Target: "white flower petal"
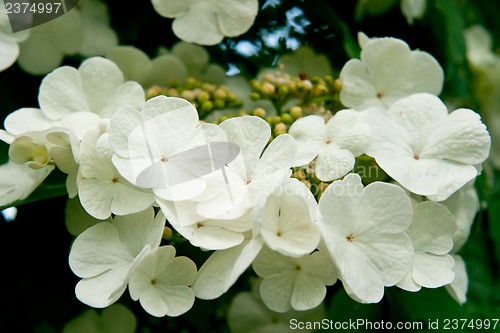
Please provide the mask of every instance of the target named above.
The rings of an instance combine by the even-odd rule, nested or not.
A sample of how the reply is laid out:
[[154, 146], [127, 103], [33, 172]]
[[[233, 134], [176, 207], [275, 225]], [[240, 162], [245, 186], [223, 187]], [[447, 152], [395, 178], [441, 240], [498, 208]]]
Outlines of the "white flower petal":
[[315, 156], [319, 153], [320, 149], [327, 138], [326, 127], [325, 122], [323, 117], [316, 115], [311, 115], [299, 119], [292, 124], [289, 129], [288, 133], [297, 140], [298, 152], [297, 161], [293, 164], [299, 166], [307, 164], [313, 160]]
[[90, 306], [98, 308], [103, 308], [112, 304], [118, 300], [124, 292], [127, 284], [126, 279], [128, 272], [128, 267], [120, 269], [109, 270], [96, 277], [79, 281], [75, 289], [76, 297], [82, 302]]
[[308, 310], [316, 307], [321, 304], [325, 297], [326, 293], [326, 288], [324, 283], [319, 279], [315, 277], [308, 274], [299, 272], [296, 276], [294, 288], [291, 299], [291, 304], [293, 309], [300, 311]]
[[462, 257], [458, 255], [452, 255], [455, 262], [453, 269], [455, 276], [454, 280], [449, 284], [445, 286], [446, 289], [453, 298], [460, 304], [464, 304], [466, 301], [466, 296], [468, 288], [468, 277], [465, 263]]
[[322, 181], [326, 181], [326, 182], [340, 178], [347, 174], [353, 169], [355, 161], [354, 157], [351, 151], [344, 149], [339, 149], [339, 147], [334, 144], [328, 144], [323, 146], [316, 160], [315, 168], [316, 176]]
[[241, 244], [235, 247], [225, 250], [215, 251], [199, 270], [197, 278], [192, 287], [195, 293], [196, 297], [203, 299], [215, 299], [227, 291], [236, 281], [245, 270], [250, 266], [262, 247], [262, 239], [256, 238], [249, 241], [245, 241]]
[[241, 117], [231, 118], [222, 122], [219, 126], [227, 133], [228, 141], [236, 144], [240, 147], [248, 174], [255, 166], [253, 165], [260, 157], [269, 140], [271, 133], [270, 128], [266, 121], [258, 117], [253, 116]]
[[415, 282], [427, 288], [436, 288], [450, 283], [454, 280], [455, 274], [452, 270], [455, 261], [451, 255], [447, 255], [441, 256], [428, 253], [422, 253], [416, 252], [414, 266], [412, 275]]
[[426, 201], [417, 204], [414, 208], [414, 215], [412, 224], [408, 232], [416, 251], [420, 252], [424, 252], [436, 255], [443, 255], [449, 253], [453, 246], [453, 238], [456, 228], [454, 217], [444, 205], [430, 201]]

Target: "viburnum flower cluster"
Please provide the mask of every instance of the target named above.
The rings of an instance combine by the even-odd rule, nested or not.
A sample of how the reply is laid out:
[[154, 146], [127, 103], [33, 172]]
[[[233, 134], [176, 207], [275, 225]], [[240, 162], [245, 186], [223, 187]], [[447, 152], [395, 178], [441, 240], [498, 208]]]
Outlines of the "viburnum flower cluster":
[[[339, 281], [352, 299], [362, 303], [380, 302], [386, 287], [394, 286], [410, 291], [445, 286], [458, 303], [466, 302], [467, 278], [464, 262], [457, 253], [466, 240], [478, 206], [473, 183], [490, 151], [490, 136], [479, 115], [471, 109], [449, 110], [439, 97], [445, 75], [436, 60], [427, 52], [412, 50], [404, 41], [393, 38], [369, 38], [360, 34], [361, 56], [346, 63], [339, 75], [341, 109], [325, 113], [299, 114], [282, 134], [259, 115], [231, 117], [212, 123], [202, 121], [195, 106], [184, 98], [161, 95], [145, 100], [145, 87], [134, 81], [126, 81], [118, 66], [110, 60], [96, 56], [83, 62], [79, 68], [62, 66], [46, 76], [40, 86], [39, 108], [23, 108], [12, 113], [6, 120], [0, 138], [11, 145], [9, 170], [17, 166], [16, 172], [26, 172], [26, 191], [17, 191], [12, 201], [22, 198], [56, 167], [67, 174], [67, 192], [80, 203], [75, 211], [94, 221], [75, 238], [69, 257], [70, 268], [81, 279], [74, 290], [79, 301], [99, 309], [115, 303], [127, 291], [151, 316], [178, 316], [189, 310], [197, 299], [214, 299], [224, 294], [250, 268], [260, 278], [259, 291], [263, 303], [274, 312], [303, 311], [317, 308], [324, 300], [328, 287]], [[211, 253], [199, 268], [189, 257], [177, 255], [175, 238]], [[375, 181], [355, 169], [359, 157], [370, 158], [389, 177], [384, 181]], [[313, 193], [311, 185], [297, 177], [297, 168], [304, 168], [325, 185], [320, 193]], [[182, 33], [182, 21], [190, 18], [185, 4], [170, 8], [179, 21], [176, 28]], [[202, 2], [192, 1], [190, 10], [201, 10]], [[158, 10], [170, 1], [153, 1]], [[220, 23], [221, 30], [233, 22]]]

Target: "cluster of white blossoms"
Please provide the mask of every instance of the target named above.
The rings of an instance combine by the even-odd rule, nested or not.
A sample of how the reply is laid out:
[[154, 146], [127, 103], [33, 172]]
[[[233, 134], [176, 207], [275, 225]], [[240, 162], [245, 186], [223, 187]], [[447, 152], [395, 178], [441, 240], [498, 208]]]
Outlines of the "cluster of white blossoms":
[[[489, 153], [490, 137], [478, 114], [468, 109], [449, 110], [438, 97], [443, 84], [443, 72], [437, 61], [427, 53], [410, 49], [405, 42], [392, 38], [372, 38], [360, 34], [361, 57], [347, 62], [340, 72], [342, 109], [326, 120], [322, 115], [307, 115], [293, 122], [288, 132], [271, 139], [271, 128], [264, 119], [254, 116], [233, 117], [218, 124], [201, 122], [196, 108], [183, 98], [160, 96], [145, 100], [144, 88], [135, 81], [125, 81], [122, 73], [112, 60], [96, 57], [84, 61], [78, 69], [64, 66], [45, 76], [40, 88], [39, 108], [22, 108], [8, 116], [0, 138], [10, 144], [9, 155], [13, 165], [49, 174], [56, 166], [67, 175], [68, 196], [79, 199], [82, 209], [96, 221], [76, 236], [69, 257], [71, 270], [81, 279], [76, 288], [77, 299], [95, 308], [107, 307], [117, 301], [126, 290], [153, 316], [177, 316], [189, 311], [196, 299], [214, 299], [222, 295], [251, 267], [260, 280], [259, 290], [263, 303], [274, 312], [301, 311], [317, 308], [324, 300], [328, 287], [340, 280], [348, 294], [356, 301], [374, 304], [382, 299], [385, 287], [395, 286], [409, 291], [445, 286], [459, 303], [465, 302], [467, 275], [463, 261], [457, 253], [466, 240], [479, 204], [473, 183]], [[200, 268], [189, 258], [176, 255], [175, 244], [161, 237], [173, 230], [193, 246], [212, 253]], [[356, 156], [369, 155], [392, 180], [367, 183], [353, 170]], [[292, 177], [292, 167], [314, 164], [316, 177], [330, 184], [318, 199], [304, 183]]]

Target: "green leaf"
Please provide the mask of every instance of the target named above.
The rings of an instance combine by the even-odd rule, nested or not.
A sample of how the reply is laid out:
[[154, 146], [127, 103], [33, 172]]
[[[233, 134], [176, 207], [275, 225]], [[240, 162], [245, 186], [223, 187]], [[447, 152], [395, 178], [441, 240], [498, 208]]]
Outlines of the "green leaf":
[[[328, 309], [328, 318], [337, 323], [342, 323], [357, 322], [358, 319], [362, 319], [371, 322], [380, 322], [382, 315], [382, 303], [372, 304], [363, 304], [356, 301], [349, 297], [342, 286], [336, 290], [330, 301]], [[337, 283], [342, 284], [339, 280]], [[368, 333], [370, 330], [366, 330]]]
[[464, 15], [466, 11], [463, 7], [459, 6], [457, 2], [452, 0], [438, 0], [429, 2], [429, 21], [434, 32], [438, 45], [435, 46], [437, 50], [441, 49], [444, 53], [440, 55], [444, 60], [445, 82], [443, 93], [466, 100], [470, 100], [472, 95], [469, 83], [470, 81], [470, 75], [466, 57], [466, 49], [463, 34], [466, 24]]
[[9, 159], [8, 157], [9, 145], [2, 141], [0, 141], [0, 165], [7, 163], [8, 159]]

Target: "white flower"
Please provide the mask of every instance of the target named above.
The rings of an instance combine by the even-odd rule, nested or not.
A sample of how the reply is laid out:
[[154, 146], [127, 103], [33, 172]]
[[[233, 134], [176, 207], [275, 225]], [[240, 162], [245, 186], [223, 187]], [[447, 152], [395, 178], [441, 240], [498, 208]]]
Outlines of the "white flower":
[[405, 232], [411, 224], [412, 214], [411, 202], [404, 190], [395, 185], [379, 182], [374, 182], [363, 188], [360, 175], [350, 173], [343, 180], [333, 182], [323, 194], [320, 200], [317, 219], [322, 234], [322, 238], [339, 272], [339, 278], [343, 283], [345, 289], [352, 298], [362, 303], [375, 303], [381, 300], [384, 292], [384, 286], [393, 286], [403, 279], [411, 269], [413, 262], [413, 246], [408, 236]]
[[[241, 155], [227, 165], [227, 173], [230, 190], [234, 196], [233, 200], [235, 204], [231, 206], [224, 205], [231, 209], [225, 216], [219, 215], [220, 219], [231, 219], [241, 216], [256, 204], [262, 197], [266, 196], [277, 186], [291, 176], [291, 168], [296, 156], [296, 144], [294, 139], [288, 134], [278, 136], [265, 148], [268, 143], [271, 132], [269, 125], [262, 118], [251, 116], [228, 119], [219, 125], [226, 133], [228, 142], [236, 144], [241, 149]], [[197, 206], [197, 212], [203, 216], [216, 216], [216, 212], [222, 211], [220, 197], [216, 197]], [[219, 182], [220, 191], [225, 190], [226, 184]]]
[[109, 23], [108, 9], [105, 3], [99, 0], [82, 0], [78, 9], [81, 14], [83, 35], [82, 41], [78, 51], [78, 53], [84, 56], [90, 56], [105, 55], [108, 50], [118, 45], [118, 37], [114, 30], [110, 27]]
[[492, 51], [493, 49], [493, 41], [489, 31], [480, 25], [473, 25], [465, 29], [463, 33], [465, 41], [467, 59], [473, 70], [487, 70], [493, 66], [498, 66], [500, 57]]
[[315, 167], [316, 176], [323, 181], [329, 181], [340, 178], [353, 169], [355, 161], [355, 157], [363, 154], [369, 143], [370, 135], [370, 127], [360, 119], [362, 113], [352, 110], [341, 110], [334, 115], [326, 124], [323, 117], [315, 115], [308, 116], [300, 119], [293, 123], [289, 130], [289, 134], [293, 136], [297, 141], [299, 150], [297, 160], [294, 164], [298, 166], [308, 164], [317, 156]]
[[62, 333], [131, 333], [136, 332], [137, 320], [132, 312], [128, 308], [121, 304], [114, 304], [104, 309], [100, 315], [93, 309], [88, 309], [80, 315], [73, 319], [64, 326]]
[[[243, 220], [239, 219], [227, 220], [226, 225], [220, 221], [213, 221], [213, 225], [224, 226], [234, 222], [232, 230], [235, 234], [239, 223], [239, 234], [245, 236], [244, 240], [236, 239], [235, 235], [231, 235], [231, 241], [234, 247], [228, 248], [216, 242], [222, 242], [225, 238], [211, 236], [207, 241], [212, 247], [225, 248], [214, 252], [199, 270], [198, 277], [193, 286], [196, 296], [203, 299], [214, 299], [226, 292], [236, 281], [239, 277], [251, 264], [262, 248], [265, 243], [283, 253], [297, 257], [312, 252], [318, 244], [319, 238], [317, 226], [313, 224], [316, 202], [310, 191], [300, 182], [291, 179], [273, 189], [276, 193], [265, 195], [254, 209], [248, 210], [252, 214], [253, 224], [252, 236], [249, 231], [242, 233], [245, 228], [249, 229], [244, 215]], [[204, 228], [205, 221], [201, 221], [201, 225], [200, 229]]]
[[48, 166], [35, 170], [23, 164], [16, 164], [9, 160], [7, 163], [0, 165], [0, 207], [4, 207], [15, 203], [28, 197], [45, 179], [54, 169], [54, 166]]
[[303, 45], [291, 53], [283, 55], [279, 57], [279, 63], [283, 67], [282, 71], [294, 76], [298, 76], [302, 73], [306, 73], [310, 77], [316, 76], [323, 77], [332, 73], [332, 69], [328, 58], [322, 54], [316, 54], [314, 50], [311, 47]]
[[413, 93], [426, 92], [437, 95], [441, 92], [444, 79], [443, 71], [439, 64], [432, 56], [425, 52], [416, 50], [412, 51], [404, 41], [393, 38], [377, 38], [371, 40], [364, 45], [361, 52], [360, 59], [351, 59], [345, 64], [340, 73], [340, 79], [342, 83], [342, 89], [340, 93], [340, 99], [343, 105], [360, 110], [375, 106], [387, 108], [396, 101]]
[[139, 49], [131, 46], [118, 46], [107, 51], [107, 58], [115, 62], [124, 74], [126, 79], [135, 81], [139, 83], [146, 89], [154, 85], [165, 85], [168, 81], [184, 82], [188, 76], [187, 69], [181, 59], [171, 54], [167, 54], [159, 56], [151, 60], [146, 53]]
[[[291, 320], [295, 320], [298, 322], [319, 322], [325, 318], [325, 312], [323, 304], [314, 309], [302, 311], [291, 310], [285, 313], [279, 313], [272, 311], [263, 303], [256, 290], [251, 292], [239, 292], [233, 299], [230, 304], [227, 317], [229, 326], [232, 333], [289, 333], [291, 329]], [[303, 333], [312, 333], [313, 329], [300, 329], [298, 328], [293, 331]], [[259, 286], [256, 283], [255, 287]]]
[[454, 273], [452, 270], [454, 263], [452, 256], [448, 254], [451, 250], [453, 246], [453, 242], [452, 238], [456, 228], [454, 217], [445, 206], [435, 202], [429, 201], [425, 201], [414, 205], [414, 212], [413, 221], [410, 228], [407, 232], [413, 244], [415, 255], [413, 267], [409, 274], [402, 281], [398, 283], [398, 287], [411, 291], [419, 291], [421, 287], [432, 288], [436, 288], [448, 284], [454, 280]]
[[72, 246], [69, 258], [69, 263], [73, 272], [81, 278], [76, 287], [76, 295], [78, 299], [89, 306], [101, 308], [108, 306], [113, 303], [122, 295], [126, 288], [131, 271], [142, 259], [147, 253], [159, 246], [165, 224], [165, 217], [160, 212], [155, 218], [153, 207], [139, 213], [115, 217], [111, 223], [101, 222], [87, 229], [76, 238]]
[[122, 107], [112, 119], [109, 130], [111, 143], [114, 151], [113, 163], [123, 177], [133, 184], [146, 188], [152, 188], [154, 193], [161, 199], [177, 201], [191, 199], [202, 192], [206, 187], [205, 181], [201, 180], [195, 169], [204, 167], [200, 163], [210, 163], [210, 160], [202, 161], [204, 156], [195, 152], [189, 153], [190, 149], [206, 146], [210, 141], [224, 141], [224, 133], [214, 124], [204, 124], [198, 127], [198, 113], [192, 104], [186, 100], [173, 97], [158, 96], [147, 101], [142, 108], [142, 113], [132, 106]]
[[194, 0], [190, 1], [164, 0], [152, 0], [154, 9], [162, 16], [169, 18], [175, 18], [172, 27], [176, 36], [182, 40], [189, 42], [206, 45], [213, 45], [221, 42], [224, 37], [236, 37], [248, 31], [253, 24], [258, 11], [258, 0]]
[[301, 182], [296, 179], [289, 179], [278, 187], [266, 198], [261, 201], [254, 209], [253, 217], [255, 227], [262, 237], [265, 243], [271, 250], [276, 251], [286, 256], [295, 257], [300, 257], [313, 252], [316, 248], [320, 240], [320, 234], [316, 224], [314, 223], [317, 204], [314, 197], [309, 189]]
[[12, 30], [10, 25], [8, 16], [5, 9], [4, 0], [0, 0], [0, 72], [10, 67], [17, 59], [19, 55], [19, 46], [18, 44], [28, 38], [29, 35], [29, 31], [21, 31], [16, 33], [12, 33]]
[[88, 133], [83, 139], [81, 143], [79, 156], [80, 160], [80, 165], [79, 172], [81, 176], [78, 185], [78, 194], [82, 205], [89, 214], [94, 217], [100, 219], [106, 219], [112, 214], [121, 215], [125, 215], [142, 211], [151, 206], [154, 201], [154, 197], [151, 192], [137, 187], [129, 182], [120, 175], [111, 161], [112, 151], [109, 145], [108, 135], [95, 130]]
[[195, 297], [193, 290], [189, 287], [195, 280], [197, 271], [196, 266], [193, 261], [186, 257], [175, 257], [175, 248], [172, 246], [162, 246], [148, 253], [130, 275], [129, 286], [129, 291], [132, 299], [139, 300], [144, 309], [150, 314], [154, 316], [161, 317], [167, 315], [173, 317], [178, 316], [186, 312], [193, 306]]
[[427, 4], [427, 0], [401, 0], [400, 7], [401, 7], [401, 11], [406, 18], [408, 22], [408, 24], [412, 25], [414, 21], [414, 19], [418, 19], [422, 18], [425, 12]]
[[[66, 55], [73, 55], [77, 53], [80, 47], [83, 38], [82, 19], [78, 10], [71, 10], [64, 14], [43, 24], [31, 28], [29, 37], [20, 44], [20, 54], [18, 60], [18, 65], [26, 72], [36, 75], [45, 74], [60, 66], [63, 60]], [[58, 10], [62, 11], [62, 7]]]
[[[97, 115], [97, 120], [104, 118], [111, 118], [120, 106], [129, 105], [140, 107], [144, 102], [144, 91], [138, 83], [130, 81], [124, 82], [123, 74], [112, 61], [99, 57], [94, 57], [86, 60], [77, 69], [67, 66], [58, 68], [44, 78], [40, 86], [39, 103], [42, 110], [46, 117], [55, 120], [60, 120], [70, 115], [76, 116], [82, 112]], [[78, 123], [71, 127], [77, 134], [82, 131], [78, 129]]]
[[302, 311], [314, 308], [321, 304], [326, 294], [326, 286], [332, 285], [336, 282], [337, 278], [336, 270], [331, 260], [327, 251], [318, 251], [296, 258], [288, 257], [264, 247], [256, 258], [252, 265], [253, 269], [259, 276], [264, 278], [260, 285], [260, 294], [264, 303], [272, 310], [278, 312], [285, 312], [291, 309]]
[[416, 194], [423, 195], [434, 201], [441, 201], [446, 199], [452, 194], [478, 175], [475, 165], [482, 163], [488, 156], [491, 140], [485, 126], [481, 121], [479, 114], [469, 109], [459, 109], [449, 114], [446, 107], [437, 96], [422, 93], [413, 95], [402, 99], [393, 104], [389, 110], [385, 111], [374, 109], [367, 111], [372, 133], [372, 141], [366, 152], [367, 155], [374, 157], [379, 166], [390, 176], [408, 190]]

